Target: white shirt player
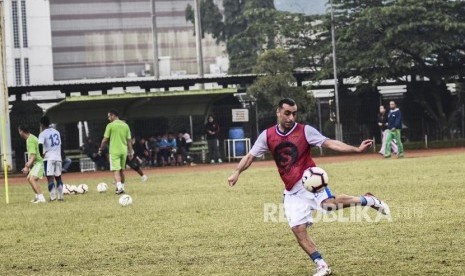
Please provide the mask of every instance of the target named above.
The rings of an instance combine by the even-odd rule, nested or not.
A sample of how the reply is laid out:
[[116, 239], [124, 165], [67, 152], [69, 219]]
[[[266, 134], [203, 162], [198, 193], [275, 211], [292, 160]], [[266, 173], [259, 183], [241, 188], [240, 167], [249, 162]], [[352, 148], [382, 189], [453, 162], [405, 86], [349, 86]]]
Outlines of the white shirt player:
[[39, 143], [43, 145], [44, 159], [46, 161], [53, 161], [51, 160], [58, 161], [62, 161], [61, 156], [61, 138], [60, 134], [56, 129], [49, 127], [41, 132], [38, 137]]

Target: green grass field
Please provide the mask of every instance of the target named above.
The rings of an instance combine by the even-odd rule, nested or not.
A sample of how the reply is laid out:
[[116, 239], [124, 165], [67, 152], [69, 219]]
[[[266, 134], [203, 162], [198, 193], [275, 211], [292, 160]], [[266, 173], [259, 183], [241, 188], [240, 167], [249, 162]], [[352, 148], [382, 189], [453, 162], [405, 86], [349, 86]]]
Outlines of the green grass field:
[[[157, 170], [152, 170], [149, 181], [143, 185], [137, 178], [130, 178], [126, 189], [133, 198], [134, 205], [124, 208], [118, 205], [118, 198], [111, 189], [105, 194], [96, 193], [96, 183], [110, 179], [83, 179], [90, 187], [89, 194], [67, 196], [64, 203], [30, 204], [32, 193], [29, 185], [11, 186], [11, 204], [7, 206], [3, 203], [3, 185], [0, 194], [0, 275], [291, 275], [310, 275], [314, 268], [309, 259], [298, 246], [285, 222], [264, 222], [264, 203], [280, 204], [282, 200], [282, 186], [275, 168], [251, 168], [243, 174], [237, 186], [229, 189], [226, 182], [230, 169], [215, 170], [214, 165], [211, 172], [164, 174], [156, 176]], [[465, 275], [464, 257], [465, 253], [465, 185], [464, 154], [435, 157], [361, 161], [321, 165], [329, 172], [332, 192], [358, 195], [370, 191], [390, 204], [392, 213], [392, 221], [343, 223], [339, 222], [319, 222], [309, 230], [326, 260], [332, 267], [334, 275]], [[368, 214], [374, 218], [377, 214], [371, 209]]]

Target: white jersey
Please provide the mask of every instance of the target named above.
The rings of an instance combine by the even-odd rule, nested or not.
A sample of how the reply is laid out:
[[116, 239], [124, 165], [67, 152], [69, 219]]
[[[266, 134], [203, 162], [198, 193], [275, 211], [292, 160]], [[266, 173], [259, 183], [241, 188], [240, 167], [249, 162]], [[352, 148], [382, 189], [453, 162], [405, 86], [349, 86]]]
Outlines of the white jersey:
[[59, 132], [55, 129], [49, 127], [40, 133], [38, 138], [39, 142], [39, 144], [43, 144], [44, 160], [48, 161], [49, 160], [61, 161], [61, 137]]

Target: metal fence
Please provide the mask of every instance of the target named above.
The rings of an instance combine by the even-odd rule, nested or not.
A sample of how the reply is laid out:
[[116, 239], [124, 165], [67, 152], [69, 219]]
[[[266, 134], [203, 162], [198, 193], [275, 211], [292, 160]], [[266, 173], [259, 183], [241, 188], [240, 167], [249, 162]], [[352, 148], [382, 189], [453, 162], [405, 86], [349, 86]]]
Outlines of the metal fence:
[[[358, 145], [363, 139], [374, 138], [379, 144], [380, 138], [380, 133], [377, 123], [377, 115], [380, 99], [376, 98], [359, 101], [341, 101], [341, 119], [344, 141], [353, 145]], [[204, 135], [204, 126], [208, 113], [203, 116], [193, 116], [159, 117], [147, 119], [126, 118], [132, 130], [133, 134], [136, 138], [146, 138], [170, 132], [185, 131], [190, 133], [195, 141], [200, 141]], [[449, 134], [445, 135], [441, 127], [429, 120], [426, 112], [405, 112], [404, 120], [403, 139], [407, 141], [423, 141], [426, 134], [429, 141], [448, 139], [464, 139], [465, 109], [463, 105], [461, 109], [453, 116]], [[256, 116], [255, 105], [249, 106], [249, 122], [237, 123], [232, 122], [232, 109], [242, 108], [240, 103], [227, 103], [213, 106], [209, 113], [213, 115], [220, 126], [220, 153], [224, 152], [222, 140], [229, 138], [229, 128], [240, 127], [244, 129], [245, 137], [251, 139], [253, 143], [261, 131], [273, 125], [277, 121], [274, 112], [270, 112], [268, 116], [260, 118]], [[24, 161], [22, 157], [26, 150], [25, 141], [20, 138], [17, 131], [17, 126], [22, 124], [30, 127], [32, 134], [39, 135], [39, 119], [43, 114], [41, 108], [36, 108], [34, 103], [20, 103], [21, 108], [14, 109], [11, 114], [12, 142], [14, 153], [16, 157], [16, 168], [21, 168]], [[323, 100], [316, 103], [314, 107], [314, 116], [307, 123], [318, 129], [327, 137], [334, 138], [335, 123], [333, 119], [334, 110], [329, 100]], [[64, 149], [80, 149], [78, 122], [56, 125], [62, 136]], [[106, 117], [100, 120], [88, 121], [89, 136], [97, 143], [101, 141], [107, 122]], [[403, 112], [403, 104], [402, 99], [398, 99], [399, 107]], [[380, 101], [386, 105], [387, 101]]]

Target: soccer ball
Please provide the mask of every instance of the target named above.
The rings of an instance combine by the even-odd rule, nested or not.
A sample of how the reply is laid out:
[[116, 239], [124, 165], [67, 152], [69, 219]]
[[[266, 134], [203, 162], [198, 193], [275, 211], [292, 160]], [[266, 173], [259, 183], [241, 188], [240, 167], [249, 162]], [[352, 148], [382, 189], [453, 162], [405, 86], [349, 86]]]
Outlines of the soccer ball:
[[313, 193], [319, 192], [323, 190], [328, 184], [328, 179], [329, 181], [328, 174], [321, 168], [317, 167], [314, 167], [307, 169], [304, 173], [302, 177], [302, 181], [305, 188], [309, 191]]
[[68, 187], [70, 194], [76, 194], [78, 190], [77, 186], [75, 185], [71, 185]]
[[119, 204], [124, 207], [132, 204], [133, 202], [132, 198], [130, 197], [132, 196], [126, 195], [122, 195], [119, 199]]
[[103, 183], [99, 183], [97, 186], [97, 191], [100, 193], [106, 192], [108, 188], [107, 184], [102, 182]]
[[79, 194], [83, 194], [88, 192], [88, 185], [86, 184], [80, 184], [77, 188], [77, 193]]
[[63, 184], [63, 194], [65, 195], [69, 195], [70, 193], [70, 189], [69, 191], [70, 185], [68, 184]]

